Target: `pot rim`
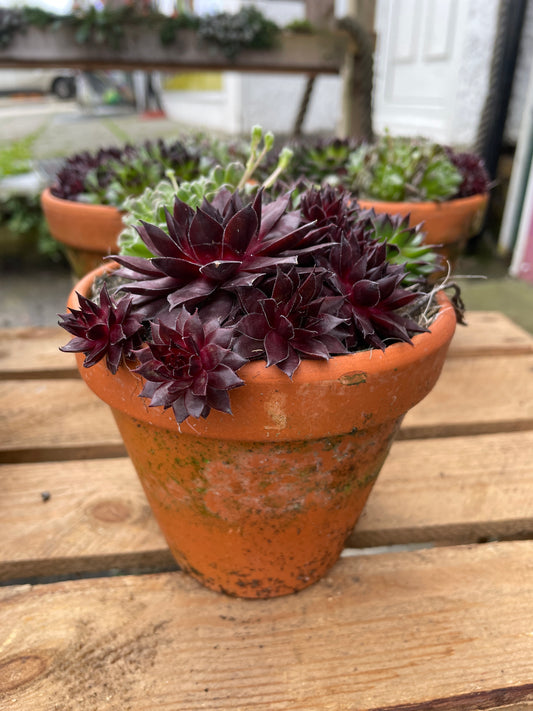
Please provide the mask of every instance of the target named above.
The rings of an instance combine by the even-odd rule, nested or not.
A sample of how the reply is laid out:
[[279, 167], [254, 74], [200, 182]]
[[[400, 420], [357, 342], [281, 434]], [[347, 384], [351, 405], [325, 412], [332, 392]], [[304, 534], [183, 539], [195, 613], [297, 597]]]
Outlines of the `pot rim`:
[[41, 194], [41, 205], [51, 233], [56, 240], [70, 247], [96, 253], [108, 254], [118, 250], [117, 242], [118, 237], [124, 226], [122, 220], [123, 212], [112, 206], [71, 201], [53, 195], [50, 188], [46, 188]]
[[488, 191], [470, 196], [441, 201], [432, 200], [412, 201], [391, 201], [368, 197], [355, 198], [360, 205], [367, 204], [379, 204], [381, 208], [386, 205], [394, 206], [397, 210], [405, 210], [408, 205], [412, 209], [427, 211], [440, 210], [449, 210], [465, 208], [471, 205], [474, 207], [487, 201], [489, 196]]
[[77, 211], [81, 208], [85, 208], [91, 210], [103, 211], [114, 214], [118, 213], [122, 216], [123, 212], [114, 206], [97, 203], [89, 203], [57, 197], [52, 192], [50, 187], [46, 187], [41, 194], [41, 199], [53, 204], [60, 205], [63, 209]]
[[[214, 438], [257, 439], [246, 434], [254, 417], [254, 408], [249, 401], [271, 413], [272, 429], [264, 435], [266, 439], [306, 439], [321, 435], [324, 417], [334, 416], [336, 421], [328, 434], [337, 434], [358, 429], [371, 419], [373, 425], [401, 416], [429, 392], [437, 380], [456, 325], [455, 312], [448, 297], [441, 291], [436, 295], [440, 308], [428, 332], [413, 335], [413, 344], [393, 343], [384, 350], [372, 349], [332, 357], [327, 361], [303, 360], [291, 380], [275, 366], [267, 368], [264, 359], [244, 364], [238, 374], [246, 384], [231, 391], [230, 396], [233, 416], [212, 410], [206, 419], [193, 420], [189, 418], [180, 425], [176, 423], [171, 409], [149, 407], [147, 399], [138, 396], [143, 386], [142, 377], [121, 364], [115, 376], [108, 371], [103, 360], [90, 368], [83, 368], [84, 354], [76, 354], [80, 374], [90, 388], [108, 404], [136, 418], [164, 428]], [[117, 268], [117, 262], [110, 261], [86, 275], [74, 287], [68, 299], [68, 308], [78, 308], [77, 292], [88, 297], [95, 276]], [[321, 403], [324, 416], [315, 421], [306, 412], [306, 408], [316, 409], [316, 402]], [[293, 413], [292, 400], [301, 398], [307, 402], [302, 414]], [[242, 431], [236, 434], [229, 422], [240, 421]], [[331, 397], [337, 406], [329, 406], [324, 400]], [[384, 411], [379, 414], [374, 410], [384, 403]]]

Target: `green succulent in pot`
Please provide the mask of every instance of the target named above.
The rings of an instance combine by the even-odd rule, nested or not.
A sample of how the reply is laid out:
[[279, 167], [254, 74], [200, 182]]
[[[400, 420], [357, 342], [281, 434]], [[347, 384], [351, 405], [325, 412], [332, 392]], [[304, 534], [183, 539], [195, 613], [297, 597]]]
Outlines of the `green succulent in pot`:
[[[372, 143], [363, 143], [350, 152], [343, 171], [339, 171], [340, 183], [353, 193], [363, 208], [372, 209], [379, 215], [399, 215], [412, 229], [421, 224], [423, 236], [414, 247], [417, 253], [422, 243], [436, 249], [441, 257], [441, 264], [435, 264], [434, 279], [443, 276], [448, 269], [452, 270], [468, 239], [481, 230], [487, 204], [490, 185], [489, 178], [482, 160], [473, 153], [457, 151], [424, 138], [398, 137], [385, 134]], [[408, 250], [402, 248], [406, 255]]]
[[364, 143], [351, 153], [347, 162], [348, 182], [350, 187], [359, 197], [376, 199], [391, 202], [443, 201], [487, 192], [489, 184], [488, 175], [481, 159], [471, 153], [456, 152], [449, 147], [422, 138], [400, 137], [385, 134], [373, 143]]

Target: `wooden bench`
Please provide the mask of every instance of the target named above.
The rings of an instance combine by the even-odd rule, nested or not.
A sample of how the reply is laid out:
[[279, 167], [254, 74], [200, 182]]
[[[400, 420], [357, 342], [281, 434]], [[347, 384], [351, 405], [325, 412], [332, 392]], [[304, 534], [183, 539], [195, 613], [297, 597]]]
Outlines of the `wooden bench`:
[[533, 710], [533, 339], [499, 313], [470, 313], [468, 329], [459, 327], [441, 378], [433, 392], [408, 415], [344, 556], [323, 581], [296, 595], [267, 601], [238, 600], [208, 591], [177, 569], [156, 526], [108, 410], [80, 381], [71, 358], [56, 349], [69, 338], [59, 329], [1, 331], [0, 362], [0, 706], [23, 711], [143, 710], [276, 711], [468, 711], [476, 709]]

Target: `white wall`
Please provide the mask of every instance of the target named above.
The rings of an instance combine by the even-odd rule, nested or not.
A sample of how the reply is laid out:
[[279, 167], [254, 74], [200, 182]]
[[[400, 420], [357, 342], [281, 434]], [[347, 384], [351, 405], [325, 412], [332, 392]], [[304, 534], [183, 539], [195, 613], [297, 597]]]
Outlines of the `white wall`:
[[[242, 132], [248, 132], [255, 123], [277, 133], [291, 133], [300, 107], [300, 102], [306, 88], [306, 77], [299, 74], [290, 75], [276, 74], [242, 74], [241, 79], [241, 93], [240, 124]], [[304, 132], [318, 131], [335, 132], [340, 114], [341, 98], [341, 84], [339, 76], [319, 76], [315, 82], [303, 127]], [[253, 4], [266, 16], [282, 26], [296, 19], [305, 18], [305, 3], [294, 0], [259, 0], [252, 3], [244, 1], [242, 5]]]

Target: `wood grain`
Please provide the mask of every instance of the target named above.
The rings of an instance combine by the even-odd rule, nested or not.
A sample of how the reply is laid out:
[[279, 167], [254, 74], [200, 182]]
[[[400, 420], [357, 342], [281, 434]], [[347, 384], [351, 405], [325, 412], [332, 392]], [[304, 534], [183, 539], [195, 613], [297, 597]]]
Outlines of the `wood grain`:
[[468, 358], [447, 358], [441, 377], [429, 395], [406, 415], [400, 434], [402, 438], [437, 437], [525, 430], [533, 428], [533, 355], [518, 355], [513, 357], [499, 356]]
[[469, 543], [493, 539], [533, 537], [533, 431], [519, 433], [507, 433], [429, 440], [396, 441], [393, 446], [348, 545], [359, 547], [383, 545], [432, 542], [441, 545], [447, 543]]
[[80, 378], [67, 380], [28, 380], [0, 382], [0, 462], [19, 461], [38, 461], [116, 456], [123, 456], [126, 452], [109, 408], [90, 391]]
[[2, 336], [0, 348], [0, 380], [46, 378], [79, 377], [74, 355], [59, 351], [59, 347], [66, 344], [70, 337], [64, 330], [58, 326], [54, 328], [41, 328], [7, 329], [2, 330]]
[[502, 313], [491, 311], [466, 311], [466, 317], [467, 327], [458, 325], [447, 357], [469, 357], [493, 355], [515, 355], [533, 353], [533, 336], [512, 321]]
[[[129, 571], [141, 568], [153, 570], [172, 569], [175, 565], [149, 509], [131, 462], [125, 458], [3, 465], [1, 472], [0, 519], [2, 523], [2, 540], [0, 544], [0, 580], [9, 581], [47, 576], [97, 572], [113, 568]], [[414, 543], [461, 544], [490, 539], [533, 537], [533, 483], [532, 470], [533, 432], [431, 440], [403, 441], [394, 444], [358, 524], [346, 545], [354, 548]], [[43, 501], [41, 492], [48, 492], [50, 499]]]
[[0, 589], [0, 706], [19, 710], [106, 711], [146, 711], [154, 709], [229, 711], [337, 711], [342, 709], [404, 711], [469, 711], [482, 708], [519, 707], [533, 698], [533, 632], [531, 613], [533, 602], [533, 541], [523, 541], [343, 559], [324, 580], [297, 595], [266, 601], [235, 600], [206, 590], [182, 573], [117, 577], [65, 582], [42, 586], [16, 586]]

